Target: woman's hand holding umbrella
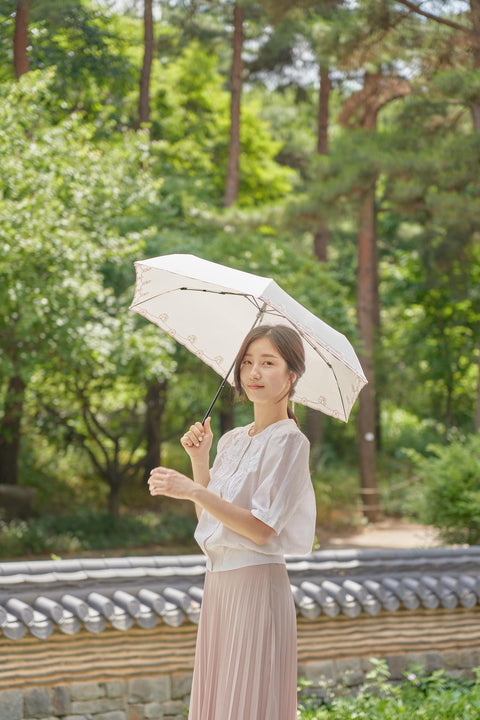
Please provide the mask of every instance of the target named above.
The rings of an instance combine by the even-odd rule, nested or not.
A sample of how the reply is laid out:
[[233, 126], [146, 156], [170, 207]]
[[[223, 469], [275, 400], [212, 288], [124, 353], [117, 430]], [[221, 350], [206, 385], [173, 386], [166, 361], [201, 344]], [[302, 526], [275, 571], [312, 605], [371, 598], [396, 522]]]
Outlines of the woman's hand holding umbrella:
[[208, 461], [210, 451], [213, 439], [213, 435], [210, 424], [210, 416], [205, 421], [204, 425], [198, 422], [191, 426], [189, 430], [183, 435], [180, 441], [183, 447], [189, 456], [193, 461], [200, 460]]

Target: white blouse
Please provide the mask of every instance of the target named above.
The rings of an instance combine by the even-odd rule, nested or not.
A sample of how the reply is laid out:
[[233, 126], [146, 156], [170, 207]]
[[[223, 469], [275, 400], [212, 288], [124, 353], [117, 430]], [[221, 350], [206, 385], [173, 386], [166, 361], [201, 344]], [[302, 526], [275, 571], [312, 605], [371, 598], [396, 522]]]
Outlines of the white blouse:
[[201, 514], [194, 537], [207, 557], [207, 569], [213, 571], [229, 570], [251, 565], [270, 563], [285, 563], [284, 554], [306, 554], [311, 552], [315, 533], [316, 511], [315, 497], [309, 470], [309, 441], [298, 428], [294, 420], [289, 419], [276, 422], [252, 437], [248, 433], [250, 426], [239, 427], [227, 433], [219, 440], [216, 457], [211, 470], [208, 489], [224, 499], [241, 507], [248, 508], [253, 515], [276, 531], [264, 545], [260, 545], [228, 528], [204, 509]]

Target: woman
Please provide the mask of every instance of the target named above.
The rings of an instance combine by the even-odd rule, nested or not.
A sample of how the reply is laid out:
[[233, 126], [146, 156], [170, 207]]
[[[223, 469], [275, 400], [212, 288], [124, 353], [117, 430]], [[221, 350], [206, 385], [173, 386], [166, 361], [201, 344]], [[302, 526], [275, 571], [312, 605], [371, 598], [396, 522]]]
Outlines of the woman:
[[199, 521], [194, 536], [207, 557], [207, 569], [197, 641], [189, 720], [295, 720], [297, 704], [296, 616], [283, 554], [305, 554], [311, 551], [315, 529], [315, 499], [309, 472], [309, 442], [299, 429], [296, 419], [287, 402], [305, 368], [304, 348], [299, 334], [287, 326], [258, 326], [247, 335], [237, 356], [234, 373], [236, 390], [254, 404], [254, 424], [229, 431], [219, 440], [215, 462], [209, 471], [209, 453], [213, 438], [208, 417], [204, 426], [197, 421], [180, 440], [191, 460], [194, 481], [171, 468], [153, 469], [149, 481], [150, 493], [194, 501]]

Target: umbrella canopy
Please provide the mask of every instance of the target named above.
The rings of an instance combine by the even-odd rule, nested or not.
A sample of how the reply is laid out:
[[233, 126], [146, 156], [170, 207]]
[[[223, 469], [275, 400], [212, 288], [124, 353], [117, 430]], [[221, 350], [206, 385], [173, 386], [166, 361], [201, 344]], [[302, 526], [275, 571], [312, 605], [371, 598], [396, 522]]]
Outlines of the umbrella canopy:
[[233, 385], [232, 364], [243, 340], [252, 327], [258, 324], [286, 324], [296, 329], [303, 339], [306, 358], [306, 371], [296, 385], [293, 401], [309, 406], [346, 422], [358, 394], [367, 381], [355, 352], [346, 337], [315, 316], [284, 291], [271, 279], [251, 274], [186, 254], [173, 254], [135, 262], [136, 282], [134, 297], [130, 309], [158, 325]]

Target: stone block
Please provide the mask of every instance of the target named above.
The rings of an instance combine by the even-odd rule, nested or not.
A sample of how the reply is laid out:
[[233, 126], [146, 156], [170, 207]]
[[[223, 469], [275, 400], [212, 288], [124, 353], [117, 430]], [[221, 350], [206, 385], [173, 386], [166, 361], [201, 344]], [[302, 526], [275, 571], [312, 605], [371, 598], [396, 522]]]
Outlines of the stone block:
[[171, 680], [170, 676], [166, 675], [162, 675], [155, 678], [155, 701], [162, 703], [167, 701], [172, 698], [172, 693]]
[[193, 675], [190, 673], [173, 673], [171, 677], [171, 695], [172, 699], [176, 700], [181, 699], [190, 694], [191, 690]]
[[0, 693], [0, 716], [1, 720], [23, 720], [23, 696], [21, 690], [6, 690], [1, 692]]
[[165, 716], [171, 715], [182, 714], [185, 709], [184, 703], [180, 701], [175, 701], [171, 700], [162, 704], [162, 709]]
[[49, 688], [37, 687], [35, 688], [28, 688], [23, 691], [24, 711], [24, 718], [44, 718], [50, 716], [53, 711], [52, 695]]
[[94, 716], [94, 720], [127, 720], [127, 715], [125, 711], [116, 710], [111, 712], [103, 713]]
[[458, 651], [453, 650], [449, 650], [442, 653], [441, 657], [442, 659], [442, 666], [445, 670], [450, 671], [458, 669], [459, 660]]
[[476, 667], [480, 667], [480, 650], [473, 650], [472, 648], [471, 652], [472, 660], [474, 664], [473, 667], [478, 668]]
[[475, 657], [473, 651], [467, 649], [459, 651], [458, 663], [458, 667], [462, 669], [470, 669], [476, 666], [476, 662], [477, 658]]
[[407, 657], [404, 655], [396, 655], [392, 656], [388, 656], [385, 658], [388, 664], [389, 670], [391, 675], [391, 679], [396, 681], [404, 679], [404, 675], [408, 670], [409, 664]]
[[128, 702], [132, 704], [141, 703], [156, 701], [156, 683], [154, 678], [149, 678], [140, 677], [129, 680], [128, 685]]
[[106, 697], [110, 698], [114, 698], [123, 697], [126, 691], [126, 683], [121, 680], [112, 680], [104, 683], [103, 684], [105, 688], [105, 693]]
[[442, 658], [440, 653], [427, 653], [425, 656], [425, 668], [427, 673], [430, 673], [434, 671], [442, 668]]
[[148, 703], [144, 705], [144, 716], [146, 720], [159, 720], [164, 717], [163, 706], [159, 703], [154, 702], [152, 703]]
[[334, 661], [330, 661], [318, 661], [305, 663], [298, 666], [298, 678], [304, 679], [311, 682], [318, 683], [327, 680], [327, 681], [331, 680], [335, 681], [337, 678]]
[[125, 711], [125, 703], [124, 698], [100, 698], [95, 700], [72, 701], [71, 706], [71, 712], [78, 714], [91, 715], [95, 716], [102, 713], [106, 713], [116, 711]]
[[105, 688], [103, 683], [89, 682], [75, 682], [70, 685], [70, 693], [72, 701], [82, 701], [95, 700], [105, 696]]
[[128, 683], [128, 702], [132, 704], [151, 702], [164, 702], [171, 699], [171, 681], [169, 676], [161, 676], [153, 678], [133, 678]]
[[60, 685], [54, 687], [52, 695], [53, 707], [53, 714], [59, 717], [67, 716], [71, 712], [70, 689], [68, 686]]
[[128, 720], [145, 720], [145, 705], [130, 705], [127, 712], [127, 716]]
[[352, 687], [361, 684], [364, 679], [361, 663], [359, 658], [340, 658], [334, 662], [336, 670], [336, 675], [338, 680], [348, 687]]
[[414, 665], [415, 666], [425, 672], [426, 666], [426, 655], [419, 653], [408, 653], [406, 656], [407, 663], [408, 665], [408, 669], [412, 669]]

